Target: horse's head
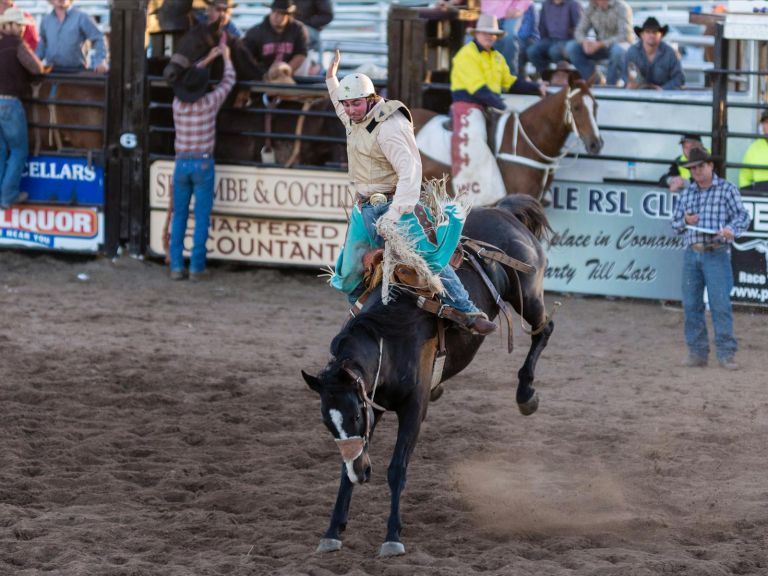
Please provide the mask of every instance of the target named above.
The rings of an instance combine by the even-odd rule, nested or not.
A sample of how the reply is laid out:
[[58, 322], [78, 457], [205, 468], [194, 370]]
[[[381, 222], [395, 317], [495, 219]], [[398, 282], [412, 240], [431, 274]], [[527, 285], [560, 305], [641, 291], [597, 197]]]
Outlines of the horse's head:
[[194, 65], [208, 54], [211, 49], [218, 44], [221, 34], [218, 21], [204, 26], [200, 25], [195, 27], [184, 35], [179, 42], [169, 62], [163, 70], [163, 78], [170, 83], [174, 83], [179, 79], [186, 69]]
[[590, 83], [570, 76], [569, 80], [568, 93], [566, 97], [566, 122], [570, 128], [582, 141], [588, 154], [599, 154], [603, 146], [603, 142], [597, 123], [597, 103], [590, 89]]
[[371, 472], [371, 463], [368, 453], [368, 443], [373, 424], [373, 403], [367, 396], [364, 379], [354, 368], [342, 363], [326, 370], [317, 377], [301, 371], [305, 381], [309, 387], [320, 395], [322, 420], [334, 437], [345, 465], [348, 477], [353, 484], [363, 484], [369, 480]]

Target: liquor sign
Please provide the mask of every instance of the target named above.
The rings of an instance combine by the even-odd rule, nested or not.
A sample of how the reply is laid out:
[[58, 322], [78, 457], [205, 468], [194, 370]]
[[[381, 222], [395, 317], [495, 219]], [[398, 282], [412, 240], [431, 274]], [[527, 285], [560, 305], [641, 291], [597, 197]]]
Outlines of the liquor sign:
[[681, 285], [683, 254], [683, 237], [675, 233], [671, 226], [671, 219], [678, 196], [666, 190], [639, 186], [556, 181], [552, 188], [553, 202], [547, 210], [547, 215], [554, 230], [546, 248], [549, 261], [544, 282], [545, 289], [566, 292], [659, 299], [681, 299]]
[[104, 204], [104, 169], [83, 158], [51, 156], [30, 156], [27, 161], [23, 172], [20, 186], [21, 190], [29, 192], [29, 202], [47, 202], [72, 205], [96, 205], [100, 206]]
[[103, 241], [103, 214], [98, 209], [83, 207], [63, 207], [23, 204], [0, 210], [0, 244], [4, 245], [84, 252], [97, 252]]

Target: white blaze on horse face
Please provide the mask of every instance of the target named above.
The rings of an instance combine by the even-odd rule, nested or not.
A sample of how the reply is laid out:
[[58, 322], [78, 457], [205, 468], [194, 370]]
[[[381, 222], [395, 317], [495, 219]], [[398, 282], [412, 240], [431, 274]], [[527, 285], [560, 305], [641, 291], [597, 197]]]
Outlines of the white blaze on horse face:
[[588, 112], [589, 117], [590, 121], [590, 125], [594, 134], [595, 138], [599, 140], [600, 136], [598, 127], [594, 112], [595, 103], [593, 97], [585, 94], [582, 99], [585, 106]]
[[343, 417], [340, 411], [334, 409], [330, 409], [329, 414], [334, 425], [338, 433], [338, 438], [343, 440], [348, 438], [348, 436], [344, 430], [342, 426], [343, 422]]

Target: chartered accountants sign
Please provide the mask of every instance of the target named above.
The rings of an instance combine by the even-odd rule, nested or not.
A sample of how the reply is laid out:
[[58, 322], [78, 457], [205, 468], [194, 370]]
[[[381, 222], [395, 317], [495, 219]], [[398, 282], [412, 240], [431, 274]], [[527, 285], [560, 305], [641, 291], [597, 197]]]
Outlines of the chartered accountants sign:
[[546, 213], [555, 232], [545, 246], [549, 260], [544, 285], [546, 290], [591, 294], [661, 299], [680, 299], [683, 252], [682, 236], [678, 236], [671, 228], [671, 219], [678, 196], [666, 190], [635, 185], [570, 182], [555, 182], [552, 188], [553, 200]]
[[[257, 263], [317, 267], [334, 264], [345, 239], [348, 211], [352, 205], [352, 196], [346, 174], [341, 172], [217, 165], [213, 212], [209, 228], [208, 257], [214, 259], [245, 261]], [[168, 221], [172, 190], [173, 161], [156, 161], [150, 168], [150, 250], [155, 254], [164, 254], [163, 231]], [[186, 255], [191, 248], [194, 221], [190, 218], [184, 244]]]

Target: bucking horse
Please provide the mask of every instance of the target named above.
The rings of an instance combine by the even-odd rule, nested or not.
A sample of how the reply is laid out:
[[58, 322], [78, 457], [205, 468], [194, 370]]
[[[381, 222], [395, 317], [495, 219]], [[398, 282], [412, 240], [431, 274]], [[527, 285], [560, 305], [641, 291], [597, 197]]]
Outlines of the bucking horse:
[[[321, 419], [333, 436], [342, 456], [340, 485], [328, 528], [320, 542], [317, 552], [330, 552], [342, 548], [341, 534], [347, 527], [353, 486], [367, 483], [372, 475], [368, 450], [376, 425], [386, 411], [396, 412], [398, 420], [397, 440], [387, 474], [391, 495], [391, 504], [385, 539], [380, 549], [380, 556], [404, 555], [405, 548], [401, 541], [400, 497], [405, 487], [406, 473], [430, 399], [437, 399], [442, 393], [443, 383], [469, 365], [483, 341], [482, 337], [448, 324], [424, 306], [425, 301], [405, 290], [400, 291], [394, 301], [382, 304], [380, 285], [366, 301], [362, 308], [331, 342], [332, 359], [318, 375], [302, 374], [309, 387], [320, 395]], [[492, 318], [501, 312], [506, 319], [511, 353], [512, 307], [530, 328], [523, 327], [532, 338], [524, 365], [519, 369], [516, 398], [520, 413], [530, 415], [537, 411], [539, 400], [533, 385], [536, 364], [554, 329], [554, 323], [545, 308], [543, 282], [547, 259], [540, 240], [551, 231], [541, 203], [528, 196], [516, 195], [505, 198], [495, 208], [474, 208], [468, 217], [463, 230], [469, 240], [464, 243], [465, 256], [458, 274], [476, 305]]]

